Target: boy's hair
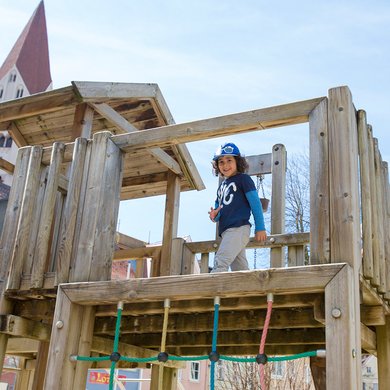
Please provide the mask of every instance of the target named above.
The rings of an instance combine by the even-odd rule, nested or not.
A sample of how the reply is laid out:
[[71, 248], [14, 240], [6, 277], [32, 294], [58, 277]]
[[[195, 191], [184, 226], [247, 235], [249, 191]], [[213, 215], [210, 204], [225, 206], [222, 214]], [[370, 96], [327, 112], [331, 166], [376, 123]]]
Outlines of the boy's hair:
[[[237, 171], [237, 172], [242, 173], [246, 173], [249, 167], [248, 163], [245, 157], [241, 155], [239, 156], [231, 156], [234, 157], [236, 159]], [[218, 160], [216, 161], [212, 161], [213, 169], [213, 174], [216, 176], [222, 175], [218, 167]]]

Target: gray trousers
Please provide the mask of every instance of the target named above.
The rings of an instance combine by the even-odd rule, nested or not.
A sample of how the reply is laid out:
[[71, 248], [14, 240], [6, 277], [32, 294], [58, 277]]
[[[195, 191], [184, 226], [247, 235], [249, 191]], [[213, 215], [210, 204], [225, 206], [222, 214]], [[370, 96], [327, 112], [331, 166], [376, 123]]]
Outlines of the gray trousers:
[[250, 225], [245, 225], [240, 227], [228, 229], [222, 233], [222, 240], [215, 256], [214, 267], [210, 273], [221, 272], [227, 272], [230, 266], [232, 271], [243, 270], [248, 270], [249, 268], [246, 256], [245, 248], [249, 241], [250, 233]]

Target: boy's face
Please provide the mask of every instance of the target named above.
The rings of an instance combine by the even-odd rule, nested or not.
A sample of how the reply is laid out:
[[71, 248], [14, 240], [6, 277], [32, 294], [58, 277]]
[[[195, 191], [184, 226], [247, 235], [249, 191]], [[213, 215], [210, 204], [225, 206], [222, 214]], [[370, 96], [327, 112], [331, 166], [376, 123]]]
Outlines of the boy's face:
[[220, 172], [224, 177], [228, 178], [237, 174], [237, 164], [236, 160], [234, 156], [226, 155], [225, 156], [221, 156], [218, 160], [218, 168]]

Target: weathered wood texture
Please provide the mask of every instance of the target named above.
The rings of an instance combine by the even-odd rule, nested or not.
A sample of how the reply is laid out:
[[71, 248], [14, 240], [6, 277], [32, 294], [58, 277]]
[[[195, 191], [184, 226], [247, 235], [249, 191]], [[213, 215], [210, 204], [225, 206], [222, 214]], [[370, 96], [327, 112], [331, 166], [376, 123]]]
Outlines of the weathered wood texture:
[[328, 132], [328, 100], [324, 99], [319, 104], [311, 113], [309, 118], [310, 130], [310, 260], [311, 264], [324, 264], [330, 261], [329, 200], [329, 163]]
[[[284, 233], [285, 227], [285, 213], [286, 191], [286, 180], [287, 158], [287, 153], [284, 145], [278, 144], [273, 146], [272, 155], [272, 188], [271, 211], [271, 234], [280, 234]], [[285, 259], [284, 260], [285, 251], [283, 247], [271, 248], [270, 263], [271, 267], [283, 267]]]
[[[327, 381], [328, 388], [340, 388], [353, 389], [361, 387], [361, 353], [360, 318], [359, 277], [361, 263], [361, 246], [359, 200], [358, 175], [358, 148], [356, 115], [350, 91], [347, 87], [340, 87], [329, 90], [328, 120], [329, 126], [329, 164], [330, 222], [330, 228], [331, 262], [344, 260], [351, 266], [353, 275], [351, 282], [350, 300], [352, 299], [350, 308], [354, 323], [348, 328], [353, 340], [349, 353], [354, 349], [356, 354], [353, 366], [349, 367], [346, 376], [350, 375], [356, 378], [352, 379], [347, 378], [347, 383], [352, 380], [349, 385], [344, 386], [341, 377], [336, 378], [332, 386]], [[341, 355], [336, 350], [328, 356], [327, 362], [336, 361]], [[329, 367], [326, 372], [334, 372]], [[343, 360], [347, 357], [343, 355]], [[347, 359], [345, 364], [349, 364]], [[342, 335], [339, 331], [338, 336]]]

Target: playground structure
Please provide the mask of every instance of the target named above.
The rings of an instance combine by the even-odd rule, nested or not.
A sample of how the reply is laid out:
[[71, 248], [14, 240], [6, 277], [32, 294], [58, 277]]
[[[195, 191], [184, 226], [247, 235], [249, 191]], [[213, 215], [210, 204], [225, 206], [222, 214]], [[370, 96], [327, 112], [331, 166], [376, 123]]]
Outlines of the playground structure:
[[[165, 300], [170, 299], [170, 313], [165, 349], [169, 354], [187, 356], [207, 354], [211, 351], [213, 303], [215, 297], [221, 298], [218, 352], [227, 355], [253, 355], [257, 353], [269, 292], [274, 295], [274, 308], [265, 353], [283, 355], [326, 348], [326, 386], [319, 373], [313, 375], [317, 389], [361, 389], [361, 351], [377, 355], [380, 390], [390, 388], [390, 251], [388, 166], [381, 158], [378, 144], [362, 110], [356, 111], [348, 87], [330, 88], [328, 96], [183, 124], [175, 125], [157, 85], [74, 82], [72, 86], [0, 104], [0, 123], [4, 124], [20, 147], [0, 245], [2, 290], [0, 332], [1, 362], [5, 353], [36, 357], [33, 389], [84, 389], [89, 362], [71, 361], [70, 355], [112, 354], [118, 301], [124, 304], [119, 350], [122, 355], [145, 357], [156, 355], [160, 351]], [[266, 243], [249, 242], [248, 247], [271, 247], [271, 269], [207, 274], [208, 256], [219, 245], [215, 240], [188, 243], [177, 237], [177, 223], [181, 191], [205, 188], [184, 143], [244, 132], [309, 122], [310, 144], [310, 233], [283, 234], [286, 155], [283, 145], [276, 145], [269, 155], [254, 156], [249, 163], [256, 174], [272, 173], [271, 234]], [[150, 196], [166, 194], [163, 241], [159, 247], [144, 246], [135, 240], [124, 249], [115, 251], [116, 225], [120, 200]], [[118, 281], [110, 281], [112, 261], [130, 258], [143, 265], [145, 258], [152, 258], [152, 277]], [[169, 361], [163, 365], [153, 365], [151, 389], [157, 389], [159, 372], [163, 369], [163, 389], [174, 389], [178, 362]], [[194, 254], [201, 254], [201, 274], [193, 275]], [[303, 246], [310, 243], [310, 265], [304, 265]], [[288, 250], [289, 267], [284, 267], [284, 247]]]

